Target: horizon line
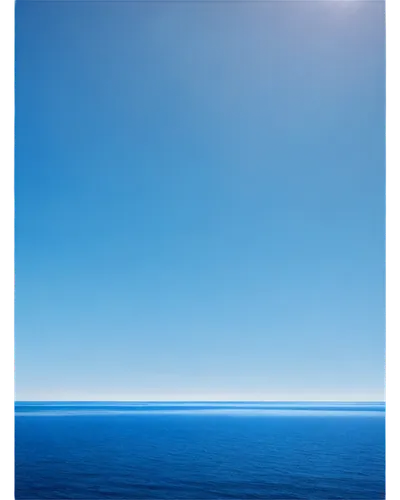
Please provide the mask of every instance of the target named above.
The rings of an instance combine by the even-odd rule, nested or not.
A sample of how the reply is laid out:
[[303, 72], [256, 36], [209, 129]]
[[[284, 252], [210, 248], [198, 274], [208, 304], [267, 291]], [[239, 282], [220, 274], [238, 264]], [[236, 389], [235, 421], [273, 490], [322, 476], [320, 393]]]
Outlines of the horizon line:
[[87, 400], [81, 399], [77, 400], [71, 399], [58, 399], [56, 400], [34, 399], [16, 400], [15, 398], [14, 403], [154, 403], [152, 404], [161, 403], [320, 403], [357, 403], [361, 404], [366, 403], [378, 403], [385, 404], [387, 400], [341, 400], [337, 399], [333, 400], [284, 400], [241, 400], [237, 399], [227, 400], [192, 400], [174, 399], [162, 400], [130, 399], [108, 400], [101, 399], [97, 400]]

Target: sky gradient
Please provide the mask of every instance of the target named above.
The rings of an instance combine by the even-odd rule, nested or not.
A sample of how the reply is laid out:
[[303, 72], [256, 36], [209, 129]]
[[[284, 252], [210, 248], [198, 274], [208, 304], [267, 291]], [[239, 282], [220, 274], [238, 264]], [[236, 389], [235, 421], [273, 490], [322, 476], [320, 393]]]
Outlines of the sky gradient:
[[15, 163], [16, 237], [15, 257], [16, 279], [15, 332], [17, 400], [215, 400], [384, 400], [385, 331], [385, 34], [383, 2], [265, 2], [261, 3], [97, 2], [39, 2], [19, 0], [16, 5], [16, 144]]

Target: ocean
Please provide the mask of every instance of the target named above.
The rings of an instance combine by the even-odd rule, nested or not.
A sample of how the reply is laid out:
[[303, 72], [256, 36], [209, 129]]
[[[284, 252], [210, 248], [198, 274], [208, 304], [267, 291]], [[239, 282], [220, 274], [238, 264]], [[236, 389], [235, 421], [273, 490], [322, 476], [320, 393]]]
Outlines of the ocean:
[[385, 404], [349, 403], [322, 404], [304, 403], [76, 403], [20, 403], [15, 404], [15, 496], [17, 500], [40, 499], [177, 499], [203, 500], [232, 499], [377, 500], [385, 497]]

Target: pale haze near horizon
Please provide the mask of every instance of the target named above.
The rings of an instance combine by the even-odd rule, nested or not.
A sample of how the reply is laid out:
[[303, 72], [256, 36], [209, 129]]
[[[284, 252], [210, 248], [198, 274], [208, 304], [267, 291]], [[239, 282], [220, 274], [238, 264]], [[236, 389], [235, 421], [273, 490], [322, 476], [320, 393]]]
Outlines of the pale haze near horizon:
[[202, 3], [22, 2], [16, 3], [16, 139], [15, 178], [16, 200], [16, 278], [15, 335], [17, 400], [333, 400], [370, 401], [384, 400], [385, 308], [385, 47], [384, 4], [373, 2]]

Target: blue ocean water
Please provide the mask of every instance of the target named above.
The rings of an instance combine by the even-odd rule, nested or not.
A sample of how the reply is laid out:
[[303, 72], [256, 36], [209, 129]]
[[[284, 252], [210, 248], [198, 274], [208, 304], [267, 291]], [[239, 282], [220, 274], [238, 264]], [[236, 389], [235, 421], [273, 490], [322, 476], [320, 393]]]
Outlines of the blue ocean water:
[[15, 403], [15, 499], [199, 499], [306, 499], [319, 500], [340, 499], [349, 500], [366, 499], [377, 500], [385, 497], [385, 405], [361, 403], [348, 404], [276, 403], [70, 403]]

